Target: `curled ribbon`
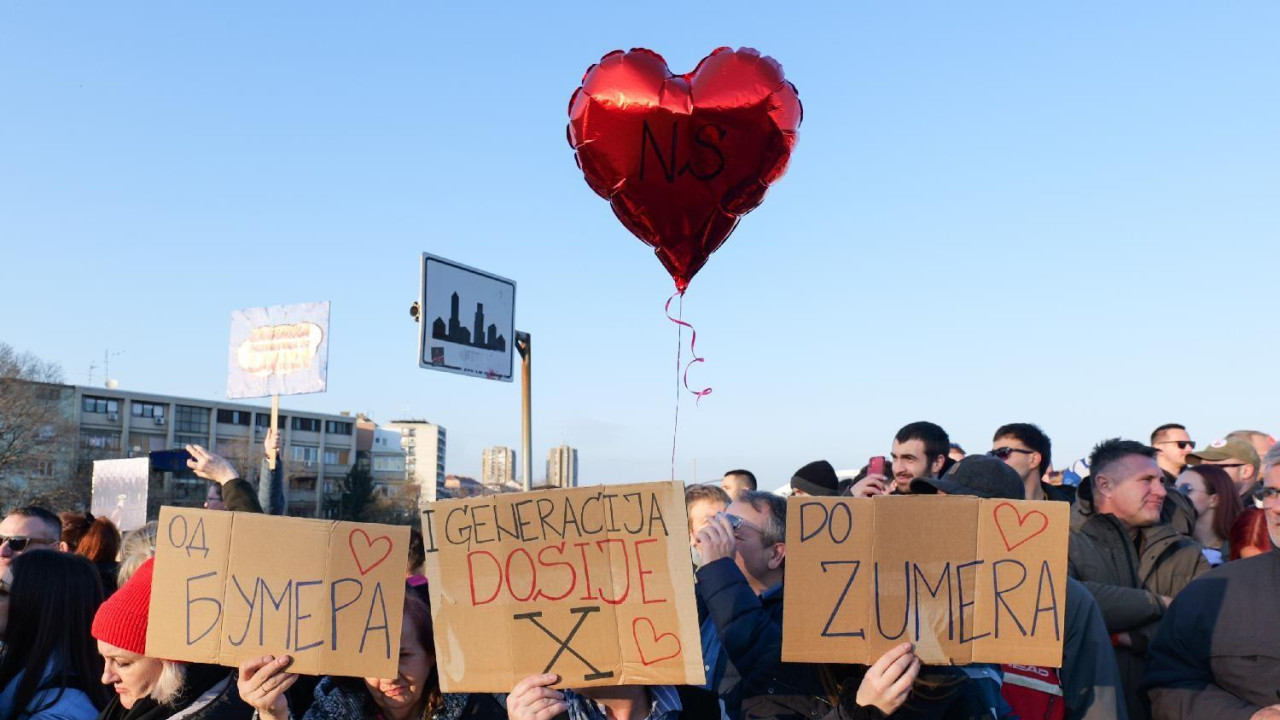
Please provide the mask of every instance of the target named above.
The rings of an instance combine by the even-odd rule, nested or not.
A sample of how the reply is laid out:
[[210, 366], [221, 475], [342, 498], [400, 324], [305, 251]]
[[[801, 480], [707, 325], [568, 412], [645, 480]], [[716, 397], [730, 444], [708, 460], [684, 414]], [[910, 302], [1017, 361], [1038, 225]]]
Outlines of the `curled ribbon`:
[[[682, 327], [687, 327], [691, 332], [691, 338], [690, 347], [692, 358], [683, 368], [682, 379], [685, 389], [696, 396], [696, 404], [700, 402], [701, 398], [712, 393], [712, 388], [708, 386], [700, 390], [695, 390], [689, 386], [688, 375], [690, 369], [694, 364], [706, 362], [704, 358], [697, 355], [696, 350], [696, 331], [692, 325], [682, 320], [682, 308], [683, 292], [678, 291], [667, 300], [664, 310], [668, 319]], [[670, 305], [678, 296], [681, 301], [679, 308], [679, 317], [673, 317], [670, 313]], [[677, 365], [679, 363], [679, 356], [680, 348], [678, 347]]]

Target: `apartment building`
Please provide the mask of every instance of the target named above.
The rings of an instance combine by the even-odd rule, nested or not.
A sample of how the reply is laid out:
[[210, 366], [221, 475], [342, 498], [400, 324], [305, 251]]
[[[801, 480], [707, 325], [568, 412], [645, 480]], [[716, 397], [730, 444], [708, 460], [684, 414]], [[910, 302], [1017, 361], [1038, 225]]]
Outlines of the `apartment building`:
[[551, 449], [548, 454], [546, 474], [546, 484], [551, 487], [564, 488], [578, 487], [578, 451], [566, 445]]
[[499, 446], [484, 449], [482, 456], [482, 484], [486, 486], [501, 486], [512, 485], [516, 483], [516, 452], [510, 448]]
[[401, 445], [405, 454], [404, 474], [407, 482], [417, 486], [420, 507], [437, 499], [439, 488], [444, 485], [447, 437], [446, 428], [422, 419], [391, 420], [384, 428], [399, 433]]

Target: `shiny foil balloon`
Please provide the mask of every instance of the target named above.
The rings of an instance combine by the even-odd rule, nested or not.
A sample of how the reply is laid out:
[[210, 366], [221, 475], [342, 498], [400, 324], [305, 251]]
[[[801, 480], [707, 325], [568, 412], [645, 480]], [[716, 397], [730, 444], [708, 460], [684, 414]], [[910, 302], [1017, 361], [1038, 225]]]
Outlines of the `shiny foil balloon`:
[[596, 193], [608, 200], [624, 227], [651, 246], [681, 292], [732, 232], [741, 216], [761, 204], [769, 186], [784, 174], [803, 114], [795, 87], [785, 79], [779, 63], [750, 49], [733, 50], [722, 47], [709, 54], [687, 75], [673, 75], [661, 55], [645, 49], [612, 52], [588, 70], [570, 102], [568, 136], [586, 180]]

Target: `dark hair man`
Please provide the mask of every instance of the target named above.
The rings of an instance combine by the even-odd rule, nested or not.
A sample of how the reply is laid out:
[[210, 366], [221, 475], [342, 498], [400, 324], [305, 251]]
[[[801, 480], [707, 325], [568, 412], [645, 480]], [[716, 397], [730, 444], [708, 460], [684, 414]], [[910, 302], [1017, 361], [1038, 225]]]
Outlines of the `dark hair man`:
[[2, 574], [16, 556], [24, 552], [35, 550], [45, 550], [68, 551], [68, 545], [61, 541], [62, 528], [60, 519], [50, 511], [38, 506], [25, 506], [11, 511], [0, 523], [0, 574]]
[[1090, 456], [1091, 475], [1079, 487], [1069, 546], [1069, 574], [1084, 584], [1096, 598], [1113, 640], [1130, 720], [1148, 720], [1151, 716], [1146, 699], [1139, 690], [1146, 662], [1146, 651], [1166, 608], [1183, 588], [1210, 568], [1196, 543], [1159, 521], [1167, 492], [1154, 448], [1136, 442], [1115, 438], [1097, 444]]
[[1075, 502], [1075, 489], [1069, 486], [1051, 485], [1043, 480], [1051, 468], [1051, 441], [1041, 428], [1031, 423], [1011, 423], [1001, 427], [994, 433], [992, 450], [988, 454], [1000, 459], [1016, 471], [1022, 481], [1026, 500], [1049, 500]]
[[1161, 514], [1162, 522], [1169, 523], [1178, 533], [1191, 537], [1198, 517], [1198, 513], [1189, 498], [1176, 490], [1177, 479], [1187, 466], [1187, 458], [1195, 446], [1183, 425], [1175, 423], [1167, 423], [1156, 428], [1151, 435], [1152, 446], [1156, 451], [1156, 459], [1163, 475], [1163, 480], [1167, 494]]
[[1259, 485], [1258, 481], [1261, 462], [1258, 454], [1252, 445], [1246, 440], [1228, 437], [1214, 441], [1206, 447], [1187, 456], [1187, 461], [1194, 465], [1203, 464], [1212, 464], [1220, 466], [1228, 473], [1243, 501], [1248, 502], [1252, 493]]
[[688, 486], [685, 491], [685, 499], [691, 546], [695, 542], [696, 534], [719, 514], [725, 512], [732, 501], [728, 494], [717, 485], [700, 484]]
[[[1151, 646], [1149, 667], [1144, 682], [1157, 717], [1175, 720], [1246, 718], [1253, 720], [1280, 720], [1280, 697], [1275, 693], [1280, 675], [1280, 625], [1259, 609], [1271, 607], [1280, 595], [1280, 551], [1273, 550], [1250, 558], [1229, 562], [1190, 584], [1168, 609]], [[1264, 509], [1274, 543], [1280, 524], [1280, 450], [1273, 448], [1264, 459], [1263, 487], [1254, 496]]]
[[948, 466], [951, 443], [945, 430], [936, 424], [924, 420], [908, 424], [900, 429], [894, 439], [891, 452], [893, 483], [888, 483], [888, 478], [880, 474], [868, 474], [851, 487], [849, 494], [855, 497], [869, 497], [890, 493], [906, 494], [911, 492], [911, 481], [917, 478], [937, 477]]
[[758, 487], [756, 476], [750, 471], [745, 469], [735, 469], [725, 473], [720, 484], [724, 490], [731, 498], [735, 498], [740, 494], [744, 492], [756, 491]]

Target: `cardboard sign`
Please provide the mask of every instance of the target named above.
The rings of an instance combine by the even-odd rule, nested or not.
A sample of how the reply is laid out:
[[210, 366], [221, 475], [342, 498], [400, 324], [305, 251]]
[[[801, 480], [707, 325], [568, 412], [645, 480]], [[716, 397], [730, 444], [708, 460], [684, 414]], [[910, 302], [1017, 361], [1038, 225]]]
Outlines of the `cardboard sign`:
[[404, 597], [409, 528], [363, 523], [338, 522], [163, 506], [156, 539], [156, 558], [147, 641], [148, 657], [234, 666], [246, 658], [286, 653], [295, 658], [289, 671], [307, 674], [391, 678], [397, 675]]
[[237, 310], [232, 313], [227, 398], [234, 399], [322, 392], [326, 390], [329, 325], [329, 302]]
[[[865, 499], [839, 498], [794, 498], [788, 502], [786, 582], [788, 607], [783, 617], [783, 661], [873, 664], [886, 650], [907, 640], [915, 645], [915, 653], [927, 664], [1007, 663], [1060, 667], [1065, 617], [1069, 507], [1067, 502], [994, 500], [965, 497], [912, 496]], [[800, 601], [804, 611], [792, 609]]]
[[425, 253], [422, 256], [418, 362], [420, 367], [508, 382], [513, 381], [514, 345], [515, 283], [511, 280]]
[[146, 511], [150, 465], [148, 457], [108, 460], [95, 460], [93, 464], [92, 491], [90, 512], [96, 516], [107, 516], [123, 533], [143, 527], [146, 522]]
[[701, 684], [705, 682], [681, 483], [665, 482], [556, 490], [441, 501], [424, 512], [426, 564], [433, 610], [436, 654], [441, 687], [444, 692], [509, 692], [518, 681], [531, 674], [555, 672], [567, 687], [632, 684]]

